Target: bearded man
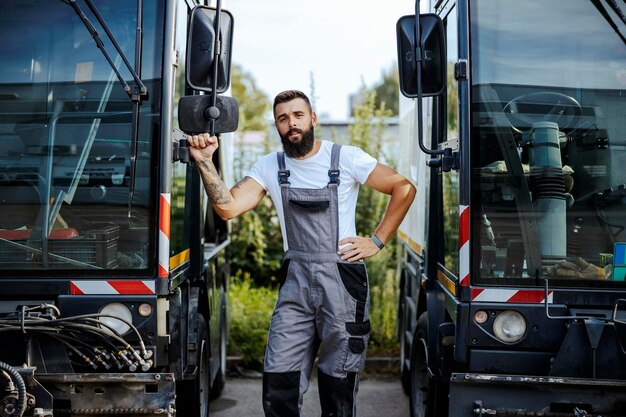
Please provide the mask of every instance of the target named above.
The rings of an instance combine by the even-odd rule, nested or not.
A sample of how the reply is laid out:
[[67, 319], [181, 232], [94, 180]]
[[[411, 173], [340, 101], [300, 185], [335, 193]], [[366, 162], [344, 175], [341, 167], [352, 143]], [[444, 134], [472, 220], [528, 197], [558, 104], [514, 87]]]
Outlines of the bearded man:
[[[216, 212], [226, 221], [254, 208], [268, 192], [277, 210], [282, 233], [285, 255], [280, 271], [280, 290], [270, 326], [264, 363], [263, 386], [263, 407], [266, 417], [299, 417], [304, 393], [308, 388], [314, 360], [318, 354], [318, 380], [322, 416], [351, 417], [356, 416], [355, 399], [358, 383], [358, 373], [363, 368], [370, 330], [369, 313], [369, 289], [367, 271], [363, 260], [377, 254], [398, 228], [415, 196], [415, 188], [410, 181], [357, 147], [339, 145], [315, 138], [314, 129], [318, 119], [306, 95], [296, 89], [277, 94], [273, 107], [275, 124], [282, 141], [283, 151], [269, 154], [258, 160], [241, 181], [229, 190], [221, 180], [212, 161], [213, 154], [218, 147], [218, 139], [205, 134], [189, 136], [190, 152], [201, 174], [205, 188]], [[355, 228], [355, 211], [360, 183], [391, 196], [386, 212], [371, 237], [358, 237]]]

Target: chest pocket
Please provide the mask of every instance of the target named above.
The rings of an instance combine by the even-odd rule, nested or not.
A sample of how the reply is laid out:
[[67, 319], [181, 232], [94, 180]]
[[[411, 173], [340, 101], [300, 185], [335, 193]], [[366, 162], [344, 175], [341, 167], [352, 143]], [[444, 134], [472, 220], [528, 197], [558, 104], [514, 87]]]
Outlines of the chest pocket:
[[330, 204], [329, 200], [323, 201], [303, 201], [290, 199], [289, 202], [290, 204], [308, 211], [315, 212], [329, 208]]
[[294, 250], [305, 251], [315, 251], [328, 252], [336, 250], [336, 233], [332, 232], [336, 225], [335, 216], [331, 213], [333, 209], [331, 202], [331, 190], [327, 188], [317, 189], [311, 189], [289, 188], [287, 202], [289, 206], [285, 213], [285, 218], [287, 225], [289, 248]]

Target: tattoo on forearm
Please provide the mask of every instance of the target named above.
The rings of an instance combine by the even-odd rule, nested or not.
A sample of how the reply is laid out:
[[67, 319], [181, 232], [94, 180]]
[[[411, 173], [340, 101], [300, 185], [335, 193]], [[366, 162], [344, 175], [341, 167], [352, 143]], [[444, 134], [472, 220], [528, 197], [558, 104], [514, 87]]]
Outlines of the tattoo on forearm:
[[226, 204], [231, 201], [231, 197], [229, 192], [222, 182], [221, 184], [205, 184], [205, 188], [210, 199], [214, 204]]
[[231, 194], [219, 176], [215, 167], [211, 162], [206, 161], [202, 161], [200, 170], [204, 185], [209, 198], [214, 204], [226, 204], [231, 202]]

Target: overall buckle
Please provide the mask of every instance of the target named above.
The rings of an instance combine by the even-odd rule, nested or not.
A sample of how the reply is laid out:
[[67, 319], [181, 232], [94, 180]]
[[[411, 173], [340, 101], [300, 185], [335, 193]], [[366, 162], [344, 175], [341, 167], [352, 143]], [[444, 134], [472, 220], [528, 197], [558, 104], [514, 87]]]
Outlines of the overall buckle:
[[289, 184], [288, 178], [290, 175], [290, 171], [288, 170], [282, 170], [278, 172], [279, 185], [280, 184]]
[[339, 184], [340, 182], [339, 178], [340, 172], [339, 170], [332, 170], [332, 169], [328, 171], [328, 175], [330, 179], [329, 183]]

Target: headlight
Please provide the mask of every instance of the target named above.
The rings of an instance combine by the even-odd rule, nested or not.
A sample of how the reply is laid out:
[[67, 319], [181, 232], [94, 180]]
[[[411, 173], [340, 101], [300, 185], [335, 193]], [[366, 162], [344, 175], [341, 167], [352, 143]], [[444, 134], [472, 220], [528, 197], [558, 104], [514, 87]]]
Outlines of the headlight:
[[527, 326], [525, 318], [517, 311], [507, 310], [497, 315], [494, 321], [493, 330], [496, 337], [501, 341], [507, 343], [515, 343], [521, 340], [525, 334]]
[[132, 314], [129, 308], [120, 303], [111, 303], [106, 305], [100, 310], [100, 314], [102, 314], [115, 317], [99, 317], [100, 320], [110, 327], [102, 326], [101, 327], [105, 332], [112, 333], [109, 328], [109, 327], [115, 330], [121, 335], [125, 334], [130, 330], [130, 326], [124, 322], [115, 318], [118, 317], [128, 322], [132, 323]]

